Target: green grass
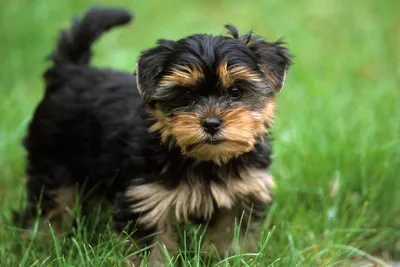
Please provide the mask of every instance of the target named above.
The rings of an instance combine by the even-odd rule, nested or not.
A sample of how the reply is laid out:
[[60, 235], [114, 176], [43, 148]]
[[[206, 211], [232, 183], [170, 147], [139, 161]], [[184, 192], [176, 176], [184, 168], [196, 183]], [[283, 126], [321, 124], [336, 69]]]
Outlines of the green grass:
[[[129, 26], [106, 35], [96, 46], [94, 64], [133, 71], [139, 51], [153, 45], [157, 38], [173, 39], [200, 32], [219, 34], [224, 32], [223, 25], [228, 22], [235, 23], [243, 32], [251, 29], [273, 40], [284, 36], [295, 57], [285, 88], [278, 99], [279, 107], [274, 133], [274, 161], [272, 172], [278, 185], [276, 192], [276, 202], [272, 207], [265, 229], [259, 255], [238, 255], [218, 265], [251, 266], [345, 266], [364, 259], [377, 263], [383, 259], [400, 259], [400, 22], [398, 1], [355, 0], [351, 1], [317, 0], [293, 1], [146, 1], [118, 1], [113, 3], [131, 8], [137, 15], [136, 21]], [[47, 65], [44, 58], [52, 49], [59, 29], [68, 25], [72, 16], [80, 13], [91, 5], [90, 1], [69, 1], [9, 0], [0, 2], [0, 262], [0, 266], [114, 266], [123, 266], [123, 260], [127, 253], [121, 241], [111, 235], [107, 226], [108, 214], [99, 207], [90, 222], [82, 221], [73, 238], [61, 240], [51, 238], [45, 242], [39, 239], [24, 244], [10, 221], [10, 210], [20, 207], [24, 197], [24, 154], [20, 142], [34, 108], [41, 97], [43, 89], [41, 74]], [[199, 266], [199, 254], [189, 249], [170, 259], [172, 263], [184, 260], [186, 266]], [[198, 241], [190, 245], [196, 249]]]

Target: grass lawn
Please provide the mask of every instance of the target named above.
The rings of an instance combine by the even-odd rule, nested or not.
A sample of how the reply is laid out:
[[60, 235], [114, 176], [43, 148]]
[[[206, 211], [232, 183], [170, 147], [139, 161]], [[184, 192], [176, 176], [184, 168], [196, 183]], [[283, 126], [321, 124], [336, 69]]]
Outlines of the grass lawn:
[[[367, 262], [380, 266], [385, 261], [400, 259], [400, 2], [367, 0], [243, 1], [206, 0], [202, 1], [117, 1], [112, 4], [126, 6], [136, 12], [137, 20], [129, 26], [109, 33], [96, 44], [94, 64], [133, 71], [138, 52], [153, 45], [158, 38], [176, 39], [192, 33], [224, 33], [223, 25], [228, 22], [235, 23], [243, 32], [251, 29], [273, 40], [283, 36], [295, 57], [285, 88], [278, 99], [279, 107], [274, 133], [274, 160], [272, 171], [277, 183], [276, 202], [271, 208], [258, 254], [239, 255], [218, 263], [222, 266], [349, 266], [354, 263]], [[68, 25], [73, 15], [80, 14], [90, 5], [91, 1], [2, 0], [0, 6], [0, 266], [124, 266], [123, 260], [127, 253], [118, 239], [110, 235], [109, 214], [100, 205], [88, 223], [83, 219], [73, 238], [65, 239], [34, 240], [30, 243], [23, 243], [10, 221], [11, 210], [19, 208], [24, 200], [24, 152], [20, 144], [32, 112], [43, 92], [42, 73], [47, 65], [45, 57], [52, 49], [59, 29]], [[181, 261], [186, 266], [199, 266], [208, 263], [199, 261], [196, 240], [170, 260], [171, 266]]]

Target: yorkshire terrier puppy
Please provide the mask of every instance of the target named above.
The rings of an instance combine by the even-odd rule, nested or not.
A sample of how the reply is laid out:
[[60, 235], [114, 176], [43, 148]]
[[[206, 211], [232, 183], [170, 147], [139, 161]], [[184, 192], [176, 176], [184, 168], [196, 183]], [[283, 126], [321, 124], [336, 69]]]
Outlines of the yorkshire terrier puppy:
[[[173, 254], [178, 246], [177, 226], [187, 223], [207, 225], [203, 248], [204, 252], [216, 252], [221, 259], [243, 247], [248, 251], [256, 251], [261, 221], [272, 201], [273, 180], [268, 172], [271, 162], [271, 146], [268, 131], [274, 120], [275, 96], [283, 87], [286, 73], [291, 63], [288, 51], [280, 41], [270, 42], [250, 33], [240, 36], [236, 28], [228, 24], [229, 36], [198, 34], [176, 41], [159, 40], [156, 46], [141, 53], [137, 64], [136, 75], [91, 67], [89, 63], [91, 44], [105, 31], [115, 26], [127, 23], [132, 16], [126, 11], [107, 8], [92, 8], [82, 19], [75, 22], [70, 30], [61, 32], [57, 47], [51, 56], [53, 65], [45, 72], [46, 92], [31, 121], [25, 143], [28, 155], [27, 182], [29, 206], [24, 213], [24, 226], [28, 227], [38, 205], [42, 218], [51, 222], [58, 232], [70, 224], [70, 216], [78, 193], [87, 196], [104, 196], [115, 203], [114, 227], [116, 231], [130, 233], [138, 248], [158, 243], [150, 249], [149, 266], [163, 265], [165, 261], [160, 244]], [[235, 222], [245, 221], [238, 230], [240, 234], [238, 242], [234, 241]]]

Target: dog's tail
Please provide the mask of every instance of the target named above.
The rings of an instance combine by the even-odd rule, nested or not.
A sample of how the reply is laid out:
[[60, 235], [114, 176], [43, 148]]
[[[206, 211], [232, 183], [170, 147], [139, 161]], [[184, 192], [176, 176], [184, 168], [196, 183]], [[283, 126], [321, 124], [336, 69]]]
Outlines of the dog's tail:
[[88, 64], [91, 57], [91, 46], [103, 33], [114, 27], [126, 24], [132, 20], [133, 16], [130, 12], [119, 8], [104, 7], [96, 6], [89, 9], [85, 15], [80, 19], [74, 19], [71, 29], [62, 31], [58, 39], [57, 46], [54, 52], [50, 55], [50, 59], [56, 64], [70, 63], [75, 64]]

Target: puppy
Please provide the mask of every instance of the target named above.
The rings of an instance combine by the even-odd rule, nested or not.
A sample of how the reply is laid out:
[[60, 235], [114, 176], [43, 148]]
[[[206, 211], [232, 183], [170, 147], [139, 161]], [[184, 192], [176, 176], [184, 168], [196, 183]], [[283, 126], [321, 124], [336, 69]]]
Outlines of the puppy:
[[[138, 249], [153, 244], [148, 259], [150, 266], [163, 265], [165, 261], [160, 244], [172, 254], [178, 249], [177, 227], [187, 223], [207, 225], [202, 250], [223, 258], [242, 249], [256, 251], [261, 221], [273, 199], [271, 191], [274, 183], [268, 172], [271, 162], [271, 146], [268, 131], [274, 120], [275, 96], [283, 87], [286, 73], [291, 63], [288, 51], [281, 42], [268, 42], [250, 33], [240, 36], [236, 28], [228, 24], [229, 36], [197, 34], [177, 41], [159, 40], [156, 46], [141, 53], [137, 64], [136, 75], [90, 67], [91, 44], [107, 29], [130, 22], [131, 14], [123, 10], [97, 7], [90, 10], [67, 31], [62, 32], [55, 50], [50, 57], [53, 63], [44, 75], [46, 86], [45, 94], [32, 119], [25, 142], [27, 153], [27, 184], [29, 205], [24, 214], [24, 226], [28, 228], [38, 206], [41, 219], [50, 221], [58, 232], [65, 231], [71, 224], [70, 216], [78, 193], [88, 197], [104, 196], [115, 203], [114, 227], [117, 232], [128, 232]], [[239, 240], [234, 241], [234, 228], [239, 232]], [[237, 226], [238, 221], [247, 222]]]

